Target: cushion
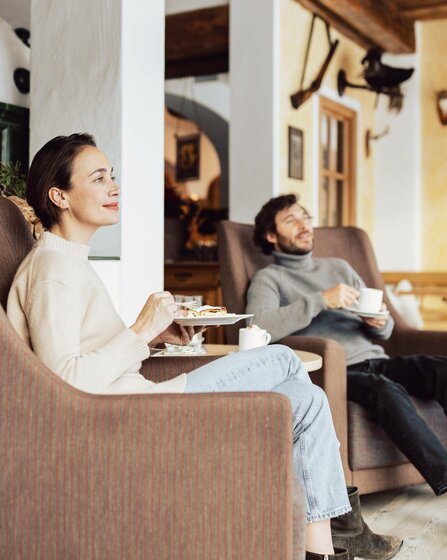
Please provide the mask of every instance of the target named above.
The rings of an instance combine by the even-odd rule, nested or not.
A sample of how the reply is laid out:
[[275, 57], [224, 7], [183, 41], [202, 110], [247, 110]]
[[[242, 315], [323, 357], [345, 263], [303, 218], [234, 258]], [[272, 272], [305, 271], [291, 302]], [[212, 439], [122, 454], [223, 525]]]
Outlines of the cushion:
[[[409, 461], [390, 440], [382, 428], [375, 423], [370, 414], [361, 406], [349, 400], [348, 405], [348, 433], [349, 465], [353, 471], [402, 464]], [[417, 410], [446, 448], [447, 446], [447, 419], [443, 412], [441, 405], [436, 402], [412, 398]]]

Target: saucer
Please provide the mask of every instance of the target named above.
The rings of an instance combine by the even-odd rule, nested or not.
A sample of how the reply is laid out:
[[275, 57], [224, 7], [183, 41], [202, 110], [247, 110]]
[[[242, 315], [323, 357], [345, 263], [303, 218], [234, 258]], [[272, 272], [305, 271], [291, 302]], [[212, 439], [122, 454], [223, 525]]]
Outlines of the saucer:
[[364, 311], [360, 309], [357, 307], [346, 307], [348, 308], [344, 308], [344, 310], [349, 311], [358, 315], [362, 317], [371, 318], [381, 318], [388, 317], [389, 315], [389, 311], [385, 310], [377, 312]]

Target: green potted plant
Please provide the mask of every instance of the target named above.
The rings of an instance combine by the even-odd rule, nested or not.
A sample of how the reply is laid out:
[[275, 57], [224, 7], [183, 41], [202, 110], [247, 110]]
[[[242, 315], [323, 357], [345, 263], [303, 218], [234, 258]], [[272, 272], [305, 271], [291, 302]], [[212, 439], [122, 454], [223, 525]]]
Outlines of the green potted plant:
[[17, 205], [27, 221], [30, 225], [33, 234], [36, 239], [40, 236], [43, 231], [43, 227], [40, 221], [36, 216], [32, 208], [27, 203], [25, 199], [26, 183], [26, 177], [22, 170], [20, 162], [8, 163], [0, 162], [0, 194], [8, 198]]

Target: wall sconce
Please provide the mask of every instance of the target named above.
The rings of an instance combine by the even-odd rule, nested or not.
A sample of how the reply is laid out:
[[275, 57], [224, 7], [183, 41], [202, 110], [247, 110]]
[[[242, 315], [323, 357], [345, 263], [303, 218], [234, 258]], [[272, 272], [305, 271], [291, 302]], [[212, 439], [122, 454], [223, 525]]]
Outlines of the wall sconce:
[[447, 125], [447, 90], [441, 90], [436, 93], [437, 105], [437, 109], [439, 118], [442, 125]]
[[366, 83], [361, 84], [355, 84], [348, 81], [344, 70], [340, 70], [338, 74], [337, 84], [339, 96], [343, 96], [346, 88], [355, 88], [370, 91], [388, 96], [388, 110], [398, 112], [402, 109], [404, 96], [400, 85], [412, 76], [414, 68], [403, 68], [390, 66], [381, 62], [383, 52], [376, 48], [369, 49], [361, 62], [363, 66], [362, 75]]
[[18, 38], [28, 47], [30, 47], [30, 31], [25, 28], [17, 28], [14, 30]]
[[30, 73], [28, 69], [22, 68], [18, 68], [14, 70], [13, 78], [16, 86], [20, 93], [24, 94], [28, 94], [30, 90]]

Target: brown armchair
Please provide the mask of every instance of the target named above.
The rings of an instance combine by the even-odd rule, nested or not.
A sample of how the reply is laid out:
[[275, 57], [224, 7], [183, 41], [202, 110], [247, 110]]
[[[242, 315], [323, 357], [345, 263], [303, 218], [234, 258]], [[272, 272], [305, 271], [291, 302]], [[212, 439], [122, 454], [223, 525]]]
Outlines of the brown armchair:
[[[0, 461], [2, 474], [0, 485], [0, 558], [32, 558], [36, 560], [59, 560], [63, 558], [157, 560], [215, 558], [221, 560], [271, 558], [299, 559], [303, 557], [305, 516], [302, 491], [294, 481], [291, 454], [291, 415], [288, 400], [275, 393], [126, 395], [109, 396], [88, 394], [71, 387], [46, 368], [16, 334], [0, 305]], [[3, 307], [15, 268], [34, 242], [18, 210], [7, 200], [0, 197], [0, 295]], [[204, 359], [183, 361], [172, 358], [154, 358], [145, 362], [144, 375], [155, 380], [165, 379], [203, 363]]]
[[[358, 486], [362, 493], [366, 493], [417, 484], [423, 482], [423, 478], [392, 443], [383, 431], [360, 406], [347, 400], [346, 385], [346, 364], [344, 351], [340, 344], [332, 340], [314, 337], [290, 336], [280, 341], [294, 348], [316, 352], [323, 357], [323, 369], [311, 374], [314, 381], [326, 391], [331, 407], [335, 428], [341, 444], [341, 452], [347, 483]], [[218, 238], [219, 261], [221, 265], [221, 280], [224, 304], [234, 312], [241, 313], [245, 312], [247, 290], [251, 279], [257, 270], [274, 261], [272, 257], [263, 254], [253, 243], [253, 226], [226, 221], [220, 224]], [[355, 227], [315, 228], [315, 257], [337, 257], [345, 259], [362, 277], [368, 286], [384, 289], [384, 283], [379, 271], [371, 244], [365, 232]], [[395, 327], [392, 337], [384, 346], [389, 356], [417, 353], [447, 355], [447, 332], [419, 331], [408, 326], [384, 296], [395, 322]], [[433, 401], [414, 400], [416, 407], [443, 443], [447, 446], [447, 421], [439, 404]], [[238, 327], [226, 327], [226, 342], [236, 345]]]

